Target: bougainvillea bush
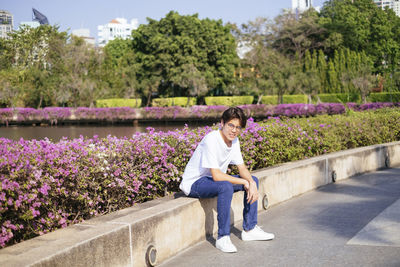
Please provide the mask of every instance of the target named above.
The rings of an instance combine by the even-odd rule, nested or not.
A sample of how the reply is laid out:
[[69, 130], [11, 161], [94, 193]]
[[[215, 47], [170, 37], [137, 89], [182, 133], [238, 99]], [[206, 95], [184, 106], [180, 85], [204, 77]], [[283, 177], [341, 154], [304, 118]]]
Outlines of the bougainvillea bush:
[[[183, 119], [188, 120], [192, 119], [207, 120], [218, 120], [221, 113], [228, 107], [224, 106], [192, 106], [187, 108], [176, 106], [170, 107], [155, 107], [133, 108], [128, 107], [106, 108], [90, 108], [84, 107], [74, 108], [50, 107], [42, 109], [22, 108], [9, 109], [11, 108], [0, 109], [0, 123], [7, 125], [11, 122], [16, 121], [20, 123], [50, 123], [51, 125], [66, 121], [70, 122], [91, 121], [105, 122], [130, 121], [137, 119], [158, 120], [168, 120]], [[346, 113], [346, 109], [358, 111], [391, 107], [399, 107], [400, 103], [370, 103], [364, 104], [348, 103], [345, 105], [338, 103], [322, 103], [320, 104], [286, 104], [276, 105], [254, 104], [241, 106], [249, 116], [260, 119], [270, 116], [301, 117], [307, 117], [326, 114], [330, 115]]]
[[[178, 185], [185, 166], [201, 138], [214, 128], [206, 127], [190, 130], [186, 126], [184, 129], [166, 132], [156, 132], [150, 127], [147, 133], [138, 133], [129, 138], [118, 138], [111, 136], [104, 138], [81, 138], [70, 140], [65, 138], [55, 143], [48, 140], [22, 140], [16, 141], [0, 138], [0, 246], [3, 247], [62, 227], [159, 197], [178, 190]], [[355, 147], [400, 140], [400, 108], [361, 112], [350, 112], [345, 115], [323, 116], [295, 119], [271, 117], [263, 122], [257, 123], [249, 119], [247, 128], [241, 133], [240, 140], [245, 161], [251, 170], [272, 166], [284, 162], [307, 158], [331, 152]]]

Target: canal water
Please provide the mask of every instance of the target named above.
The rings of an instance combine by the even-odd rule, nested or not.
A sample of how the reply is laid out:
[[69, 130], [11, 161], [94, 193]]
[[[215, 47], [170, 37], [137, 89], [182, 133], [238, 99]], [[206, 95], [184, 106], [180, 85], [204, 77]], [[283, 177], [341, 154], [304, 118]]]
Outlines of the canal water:
[[[155, 131], [166, 131], [184, 128], [185, 123], [176, 122], [178, 123], [159, 124], [131, 125], [101, 125], [97, 126], [91, 125], [79, 125], [57, 126], [0, 126], [0, 138], [5, 138], [14, 140], [18, 140], [22, 138], [26, 140], [34, 139], [39, 140], [46, 138], [46, 137], [55, 142], [59, 141], [61, 138], [66, 137], [70, 139], [79, 138], [81, 135], [85, 137], [92, 138], [95, 134], [100, 138], [106, 137], [110, 135], [118, 137], [130, 137], [137, 132], [147, 132], [147, 128], [151, 127], [155, 129]], [[212, 126], [212, 122], [208, 123], [204, 122], [197, 122], [195, 123], [189, 123], [188, 126], [191, 130], [198, 127], [203, 127], [207, 125]]]

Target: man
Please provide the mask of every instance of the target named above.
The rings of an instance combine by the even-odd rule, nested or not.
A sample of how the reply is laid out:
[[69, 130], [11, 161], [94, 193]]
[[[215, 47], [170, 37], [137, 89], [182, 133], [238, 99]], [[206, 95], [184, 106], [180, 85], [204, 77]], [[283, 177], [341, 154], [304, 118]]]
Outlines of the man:
[[[218, 238], [216, 242], [216, 247], [224, 252], [237, 252], [236, 247], [232, 243], [230, 239], [230, 210], [233, 193], [237, 191], [244, 191], [243, 230], [241, 234], [242, 240], [246, 241], [257, 240], [270, 240], [274, 238], [274, 234], [265, 233], [257, 224], [258, 179], [250, 174], [243, 161], [238, 136], [243, 128], [245, 128], [247, 119], [242, 109], [236, 107], [225, 110], [222, 116], [220, 129], [210, 132], [202, 139], [188, 163], [183, 174], [180, 188], [187, 196], [197, 198], [208, 198], [217, 197]], [[226, 173], [229, 164], [237, 165], [240, 174], [232, 176]]]

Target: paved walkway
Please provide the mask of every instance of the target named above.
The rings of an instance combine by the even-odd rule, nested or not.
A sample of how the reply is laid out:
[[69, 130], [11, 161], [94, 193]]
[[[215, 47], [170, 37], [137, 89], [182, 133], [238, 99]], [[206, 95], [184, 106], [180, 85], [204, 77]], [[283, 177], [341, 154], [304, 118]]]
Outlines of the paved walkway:
[[266, 231], [274, 233], [276, 237], [274, 241], [262, 241], [244, 242], [240, 240], [241, 224], [236, 225], [232, 230], [231, 239], [238, 249], [238, 253], [232, 254], [226, 254], [221, 252], [214, 247], [215, 239], [210, 239], [188, 249], [160, 266], [168, 266], [246, 266], [250, 267], [265, 266], [400, 266], [400, 168], [382, 170], [362, 175], [322, 187], [270, 208], [266, 211], [259, 214], [259, 225]]

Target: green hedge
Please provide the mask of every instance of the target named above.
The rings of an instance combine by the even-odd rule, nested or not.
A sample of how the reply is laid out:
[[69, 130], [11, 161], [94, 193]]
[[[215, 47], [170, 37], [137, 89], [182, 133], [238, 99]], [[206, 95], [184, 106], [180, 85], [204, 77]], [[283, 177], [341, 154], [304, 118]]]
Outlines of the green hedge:
[[[175, 106], [186, 107], [188, 103], [188, 98], [186, 97], [172, 97], [170, 98], [156, 98], [152, 100], [152, 106], [155, 107], [166, 107]], [[191, 106], [196, 105], [197, 100], [198, 99], [194, 97], [190, 97], [189, 102], [189, 106]]]
[[400, 102], [400, 92], [393, 92], [391, 93], [387, 92], [383, 92], [381, 93], [371, 93], [368, 97], [368, 102], [396, 102], [394, 103]]
[[96, 107], [101, 107], [99, 108], [108, 107], [128, 107], [137, 108], [141, 106], [142, 100], [140, 99], [130, 99], [116, 98], [114, 99], [100, 99], [96, 100]]
[[253, 103], [254, 97], [252, 96], [213, 96], [211, 97], [205, 97], [205, 102], [207, 106], [220, 105], [229, 106], [233, 106], [251, 104]]
[[303, 95], [284, 95], [283, 98], [283, 103], [285, 104], [289, 104], [302, 103], [307, 104], [308, 102], [308, 97], [309, 96], [301, 94]]
[[[346, 103], [350, 102], [359, 103], [361, 102], [361, 98], [359, 94], [352, 93], [350, 94], [339, 93], [337, 94], [319, 94], [317, 95], [319, 98], [321, 102], [328, 103]], [[314, 103], [317, 102], [318, 98], [317, 97], [313, 97], [313, 101]]]
[[[286, 104], [304, 103], [308, 103], [308, 99], [307, 95], [283, 95], [283, 103]], [[262, 104], [269, 104], [276, 105], [278, 102], [278, 97], [277, 95], [273, 95], [271, 96], [262, 96], [261, 101]]]
[[276, 105], [278, 102], [278, 96], [276, 95], [270, 95], [266, 96], [262, 96], [261, 99], [261, 103], [263, 104], [267, 104]]

